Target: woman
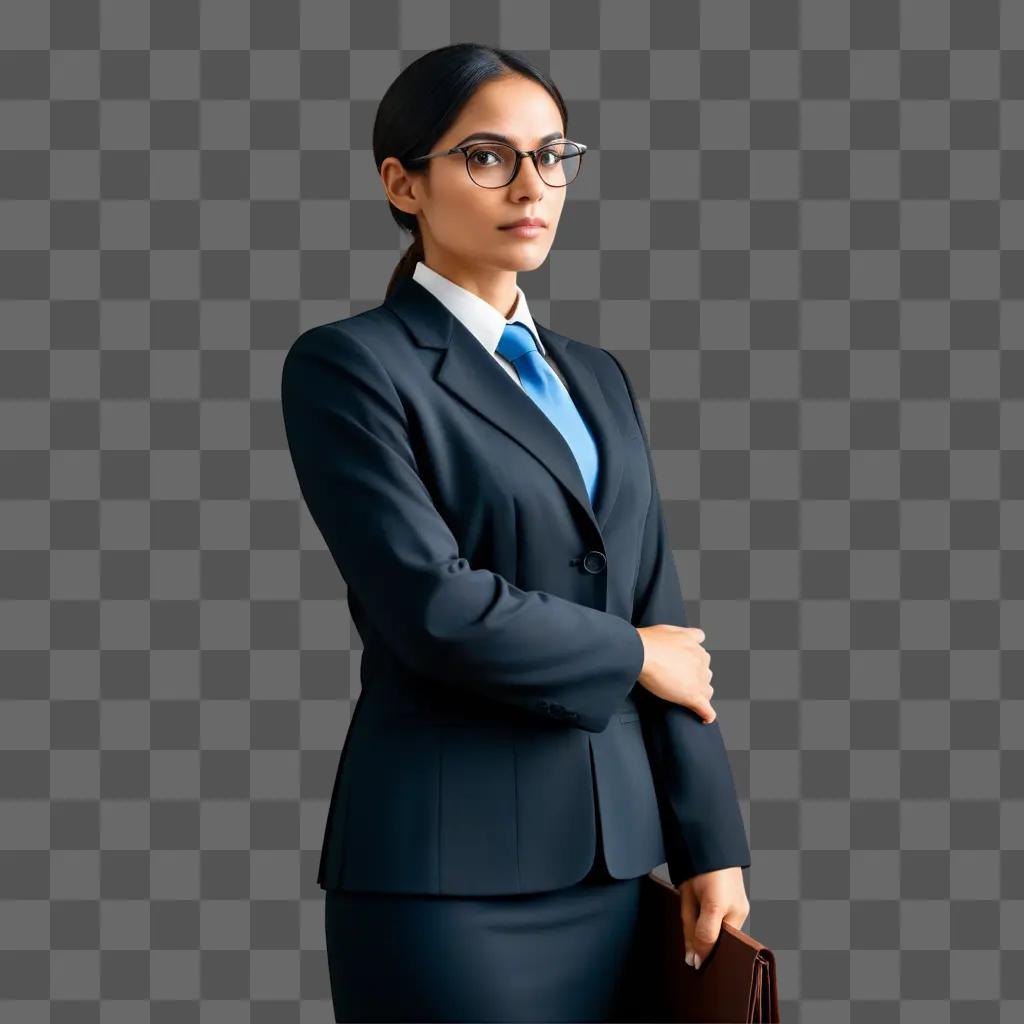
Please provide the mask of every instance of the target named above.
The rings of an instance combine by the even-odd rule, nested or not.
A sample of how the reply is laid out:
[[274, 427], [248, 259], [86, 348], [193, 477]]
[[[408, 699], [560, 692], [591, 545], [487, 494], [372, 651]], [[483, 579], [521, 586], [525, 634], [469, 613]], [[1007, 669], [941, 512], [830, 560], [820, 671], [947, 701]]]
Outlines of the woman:
[[[350, 612], [363, 643], [360, 691], [335, 779], [317, 879], [326, 892], [325, 927], [336, 1020], [607, 1020], [631, 1013], [626, 997], [645, 967], [633, 954], [641, 878], [665, 860], [680, 900], [688, 953], [707, 955], [724, 919], [739, 928], [749, 912], [741, 875], [750, 853], [722, 738], [709, 702], [711, 673], [702, 630], [688, 628], [642, 417], [626, 371], [606, 349], [570, 339], [534, 322], [515, 275], [543, 264], [586, 146], [569, 140], [565, 103], [550, 79], [511, 52], [460, 43], [429, 52], [405, 68], [382, 98], [374, 127], [374, 154], [394, 219], [415, 236], [379, 307], [305, 332], [290, 348], [283, 367], [282, 400], [288, 443], [303, 497], [347, 584]], [[525, 218], [544, 222], [531, 230], [509, 227]]]

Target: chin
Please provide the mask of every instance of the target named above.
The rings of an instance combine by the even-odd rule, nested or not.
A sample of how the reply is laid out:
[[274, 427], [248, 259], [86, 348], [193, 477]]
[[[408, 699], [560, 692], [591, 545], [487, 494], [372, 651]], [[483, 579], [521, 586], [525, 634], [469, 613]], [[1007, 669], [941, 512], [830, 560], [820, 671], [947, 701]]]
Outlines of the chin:
[[503, 269], [525, 272], [534, 270], [543, 265], [549, 253], [549, 248], [537, 248], [530, 252], [525, 245], [523, 251], [510, 257], [506, 256], [506, 260], [499, 262]]

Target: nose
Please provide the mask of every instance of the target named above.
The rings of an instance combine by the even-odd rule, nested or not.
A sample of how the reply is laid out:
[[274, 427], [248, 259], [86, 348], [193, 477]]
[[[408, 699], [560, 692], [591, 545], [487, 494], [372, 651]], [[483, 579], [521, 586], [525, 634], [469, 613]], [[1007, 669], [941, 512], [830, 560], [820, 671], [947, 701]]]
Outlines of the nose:
[[527, 155], [519, 158], [519, 167], [508, 184], [514, 185], [528, 164], [535, 183], [539, 183], [543, 187], [547, 186], [540, 174], [535, 162], [535, 155]]

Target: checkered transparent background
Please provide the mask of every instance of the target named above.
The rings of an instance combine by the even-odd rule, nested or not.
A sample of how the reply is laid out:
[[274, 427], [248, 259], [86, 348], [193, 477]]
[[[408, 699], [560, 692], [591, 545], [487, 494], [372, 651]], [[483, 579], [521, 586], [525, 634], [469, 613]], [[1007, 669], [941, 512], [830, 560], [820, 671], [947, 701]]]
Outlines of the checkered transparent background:
[[561, 332], [616, 350], [642, 397], [691, 624], [702, 626], [752, 846], [750, 931], [776, 951], [785, 1022], [1014, 1022], [1024, 1017], [1024, 697], [1020, 640], [1024, 618], [1024, 3], [1014, 0], [718, 0], [683, 2], [95, 0], [5, 0], [0, 6], [0, 876], [0, 1020], [15, 1023], [327, 1021], [331, 1015], [317, 864], [330, 787], [358, 683], [359, 639], [349, 623], [344, 584], [298, 496], [279, 417], [281, 357], [300, 330], [377, 305], [406, 238], [390, 221], [369, 145], [378, 98], [406, 63], [432, 47], [470, 39], [519, 50], [550, 71], [570, 104], [570, 136], [591, 146], [546, 264], [520, 278], [536, 317]]

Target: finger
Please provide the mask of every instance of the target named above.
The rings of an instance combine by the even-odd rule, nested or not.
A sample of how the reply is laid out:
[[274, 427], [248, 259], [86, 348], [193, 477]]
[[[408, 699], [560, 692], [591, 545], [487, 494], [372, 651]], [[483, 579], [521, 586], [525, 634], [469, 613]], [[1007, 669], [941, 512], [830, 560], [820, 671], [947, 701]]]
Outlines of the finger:
[[713, 719], [713, 710], [707, 702], [701, 702], [698, 700], [691, 704], [684, 705], [690, 710], [699, 718], [701, 724], [709, 724]]
[[697, 958], [695, 962], [697, 967], [705, 959], [717, 940], [721, 929], [721, 922], [725, 913], [725, 907], [705, 901], [701, 906], [694, 928], [694, 946]]
[[734, 905], [724, 916], [723, 920], [735, 928], [740, 929], [749, 916], [749, 906], [745, 907]]
[[695, 949], [694, 942], [694, 932], [697, 915], [697, 902], [691, 885], [683, 886], [681, 898], [682, 907], [681, 912], [683, 925], [686, 963], [692, 967]]
[[698, 627], [683, 627], [689, 629], [692, 633], [695, 640], [701, 644], [706, 638], [704, 631]]

